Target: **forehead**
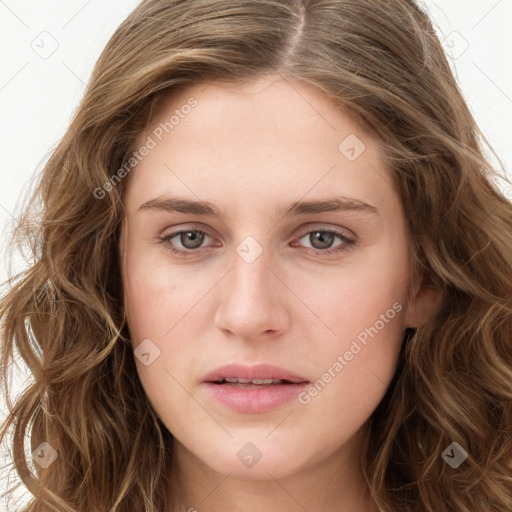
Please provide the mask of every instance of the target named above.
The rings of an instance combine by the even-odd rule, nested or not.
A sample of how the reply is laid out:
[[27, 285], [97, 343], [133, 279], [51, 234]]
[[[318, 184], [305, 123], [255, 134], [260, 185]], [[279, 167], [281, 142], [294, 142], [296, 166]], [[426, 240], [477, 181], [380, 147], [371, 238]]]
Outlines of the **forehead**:
[[142, 145], [150, 138], [153, 142], [151, 151], [137, 164], [132, 176], [131, 194], [146, 200], [176, 190], [201, 197], [206, 194], [211, 197], [229, 194], [230, 198], [264, 195], [276, 198], [306, 194], [309, 190], [321, 195], [332, 195], [333, 189], [342, 188], [343, 195], [358, 196], [366, 194], [368, 202], [375, 202], [379, 190], [368, 191], [368, 184], [380, 176], [380, 188], [390, 184], [389, 173], [384, 169], [381, 149], [375, 139], [361, 129], [350, 115], [312, 84], [269, 76], [243, 83], [219, 82], [197, 83], [170, 94], [161, 102], [147, 130], [138, 136], [137, 144]]
[[[257, 132], [261, 136], [267, 134], [271, 138], [289, 136], [302, 139], [308, 137], [312, 143], [317, 142], [326, 131], [346, 131], [357, 132], [362, 135], [362, 130], [346, 111], [341, 103], [336, 102], [325, 94], [317, 87], [307, 82], [271, 75], [267, 75], [251, 81], [237, 82], [222, 80], [196, 83], [172, 92], [162, 99], [152, 120], [152, 128], [167, 123], [175, 113], [171, 131], [176, 133], [178, 125], [187, 127], [181, 138], [189, 136], [203, 136], [207, 131], [211, 140], [216, 133], [230, 132], [231, 139], [239, 139], [246, 133], [249, 121], [253, 133]], [[190, 110], [189, 105], [192, 101], [197, 104]], [[236, 128], [243, 128], [243, 132], [238, 132]], [[369, 138], [371, 134], [365, 133], [364, 137]]]

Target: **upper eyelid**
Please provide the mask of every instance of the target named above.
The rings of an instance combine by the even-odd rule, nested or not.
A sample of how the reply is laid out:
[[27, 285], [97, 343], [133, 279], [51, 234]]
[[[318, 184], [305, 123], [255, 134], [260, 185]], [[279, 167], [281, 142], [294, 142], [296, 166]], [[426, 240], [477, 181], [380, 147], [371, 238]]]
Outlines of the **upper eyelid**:
[[[357, 235], [351, 230], [342, 226], [329, 226], [324, 224], [312, 223], [313, 225], [306, 226], [302, 229], [299, 230], [298, 234], [294, 234], [294, 237], [302, 238], [302, 237], [311, 232], [317, 231], [332, 232], [339, 236], [344, 236], [353, 241], [357, 241], [358, 239]], [[184, 227], [178, 226], [169, 229], [169, 233], [160, 235], [161, 237], [166, 239], [173, 238], [182, 232], [193, 231], [203, 232], [208, 236], [214, 240], [215, 236], [207, 227], [185, 226]]]
[[316, 227], [314, 226], [305, 227], [304, 229], [299, 231], [301, 237], [308, 233], [316, 231], [334, 232], [336, 234], [340, 235], [340, 231], [346, 233], [346, 237], [354, 240], [358, 238], [352, 231], [347, 228], [340, 226], [335, 227], [325, 226], [320, 225]]

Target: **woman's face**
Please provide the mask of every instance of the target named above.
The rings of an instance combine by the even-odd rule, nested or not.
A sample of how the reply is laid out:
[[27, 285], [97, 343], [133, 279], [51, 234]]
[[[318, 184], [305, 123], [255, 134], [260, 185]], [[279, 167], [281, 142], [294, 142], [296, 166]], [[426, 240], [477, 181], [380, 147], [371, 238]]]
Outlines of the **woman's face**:
[[[126, 211], [120, 244], [126, 308], [139, 377], [153, 407], [176, 441], [176, 451], [218, 472], [241, 478], [278, 478], [342, 458], [351, 450], [357, 434], [383, 397], [393, 375], [405, 327], [417, 327], [422, 307], [430, 298], [423, 288], [409, 292], [410, 268], [403, 210], [377, 143], [314, 87], [268, 76], [240, 87], [216, 82], [192, 86], [170, 96], [147, 131], [138, 137], [140, 162], [130, 174], [126, 197]], [[210, 382], [221, 378], [273, 379], [270, 383]], [[256, 365], [274, 365], [274, 370]]]

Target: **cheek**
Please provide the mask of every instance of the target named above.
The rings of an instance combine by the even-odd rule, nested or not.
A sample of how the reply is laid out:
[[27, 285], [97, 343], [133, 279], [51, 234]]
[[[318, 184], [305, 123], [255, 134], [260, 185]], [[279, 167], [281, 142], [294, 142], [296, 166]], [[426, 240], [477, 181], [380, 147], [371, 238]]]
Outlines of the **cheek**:
[[172, 331], [178, 324], [181, 330], [186, 323], [186, 316], [198, 300], [208, 290], [209, 275], [204, 276], [200, 279], [191, 279], [184, 277], [184, 271], [178, 266], [172, 266], [168, 264], [162, 251], [151, 247], [146, 251], [128, 245], [123, 274], [124, 290], [127, 315], [133, 342], [136, 344], [146, 337], [152, 336], [163, 342], [167, 338], [172, 335]]
[[[128, 245], [123, 272], [123, 278], [126, 310], [131, 340], [135, 351], [135, 360], [140, 379], [153, 405], [165, 406], [165, 400], [172, 395], [176, 397], [181, 396], [183, 389], [180, 384], [187, 385], [187, 380], [196, 373], [194, 366], [198, 358], [198, 344], [191, 341], [202, 339], [201, 334], [207, 326], [211, 324], [211, 314], [206, 313], [204, 307], [208, 299], [207, 295], [220, 277], [207, 271], [194, 278], [180, 266], [170, 265], [164, 252], [159, 250], [141, 250], [136, 244]], [[137, 354], [143, 350], [151, 355], [145, 362]]]
[[[179, 269], [173, 269], [154, 260], [145, 252], [129, 247], [124, 266], [124, 283], [126, 310], [130, 335], [134, 350], [135, 361], [138, 375], [147, 397], [153, 408], [169, 428], [180, 424], [180, 418], [186, 410], [188, 419], [197, 417], [197, 411], [189, 409], [191, 405], [189, 395], [183, 390], [188, 386], [187, 377], [194, 374], [194, 365], [197, 349], [190, 341], [198, 336], [193, 331], [198, 322], [191, 323], [190, 319], [195, 311], [194, 305], [199, 300], [198, 291], [192, 281], [180, 277]], [[143, 354], [150, 354], [145, 360]], [[168, 397], [173, 397], [171, 403]]]
[[298, 401], [314, 414], [318, 414], [334, 429], [339, 425], [356, 425], [364, 423], [383, 397], [394, 374], [405, 329], [404, 324], [409, 278], [407, 252], [385, 251], [371, 264], [351, 268], [349, 272], [341, 272], [337, 278], [332, 280], [329, 286], [317, 287], [317, 292], [308, 294], [309, 304], [328, 327], [322, 330], [323, 336], [317, 336], [316, 348], [308, 352], [312, 367], [317, 369], [316, 380]]

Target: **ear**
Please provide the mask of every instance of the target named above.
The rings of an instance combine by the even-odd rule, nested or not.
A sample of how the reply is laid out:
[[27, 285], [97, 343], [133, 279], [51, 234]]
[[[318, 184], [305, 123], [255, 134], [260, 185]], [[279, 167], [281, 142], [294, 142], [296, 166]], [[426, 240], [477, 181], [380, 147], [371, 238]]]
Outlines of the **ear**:
[[434, 286], [425, 277], [423, 273], [415, 281], [415, 285], [410, 295], [406, 308], [404, 319], [404, 327], [416, 328], [420, 327], [430, 319], [438, 311], [442, 298], [442, 291]]

